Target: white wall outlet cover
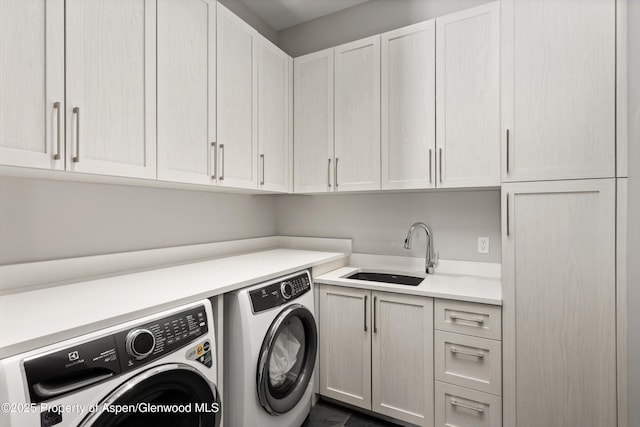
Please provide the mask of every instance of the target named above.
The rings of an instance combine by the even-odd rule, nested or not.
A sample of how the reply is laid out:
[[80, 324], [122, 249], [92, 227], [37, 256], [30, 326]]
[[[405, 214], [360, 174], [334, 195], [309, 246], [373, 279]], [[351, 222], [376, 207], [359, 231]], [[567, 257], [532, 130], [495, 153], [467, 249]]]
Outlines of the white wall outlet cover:
[[478, 237], [477, 252], [480, 253], [489, 253], [489, 238], [487, 237]]

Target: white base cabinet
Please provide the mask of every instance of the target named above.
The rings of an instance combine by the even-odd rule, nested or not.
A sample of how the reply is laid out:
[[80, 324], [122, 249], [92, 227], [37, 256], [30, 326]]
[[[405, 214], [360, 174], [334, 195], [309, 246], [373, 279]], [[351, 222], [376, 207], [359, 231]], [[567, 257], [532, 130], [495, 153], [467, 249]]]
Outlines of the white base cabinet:
[[429, 298], [322, 285], [320, 289], [320, 394], [362, 408], [420, 426], [433, 426], [433, 300]]
[[565, 426], [598, 427], [616, 425], [616, 362], [615, 179], [516, 183], [503, 185], [503, 255], [504, 339], [504, 426], [532, 427], [558, 425]]
[[435, 427], [502, 427], [502, 410], [501, 397], [449, 384], [436, 381], [435, 386]]

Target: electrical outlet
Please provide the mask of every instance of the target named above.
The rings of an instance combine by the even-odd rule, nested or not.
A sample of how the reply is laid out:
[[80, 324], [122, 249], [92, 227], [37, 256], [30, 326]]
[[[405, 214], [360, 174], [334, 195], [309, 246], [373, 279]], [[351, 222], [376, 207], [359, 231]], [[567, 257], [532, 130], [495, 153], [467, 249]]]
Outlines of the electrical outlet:
[[487, 237], [478, 237], [477, 252], [480, 253], [489, 253], [489, 238]]

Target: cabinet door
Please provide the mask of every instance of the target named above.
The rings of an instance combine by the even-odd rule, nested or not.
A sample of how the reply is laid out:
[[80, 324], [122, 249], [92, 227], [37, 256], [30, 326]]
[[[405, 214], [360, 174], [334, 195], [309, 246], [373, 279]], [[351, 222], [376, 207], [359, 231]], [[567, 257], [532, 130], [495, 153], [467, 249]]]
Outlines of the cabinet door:
[[158, 179], [172, 181], [202, 184], [215, 183], [215, 146], [215, 117], [216, 99], [215, 94], [216, 2], [212, 0], [158, 0], [157, 7], [158, 30], [157, 35], [157, 102], [158, 132], [157, 137], [158, 159]]
[[0, 164], [55, 169], [64, 169], [64, 0], [2, 0], [0, 4], [0, 104]]
[[[320, 394], [364, 409], [371, 409], [371, 323], [370, 292], [366, 290], [327, 286], [323, 285], [320, 289]], [[406, 388], [406, 383], [401, 385]]]
[[500, 30], [499, 3], [495, 2], [436, 19], [437, 107], [436, 115], [437, 119], [437, 186], [445, 188], [460, 187], [500, 186]]
[[294, 65], [294, 192], [298, 193], [313, 192], [324, 192], [333, 191], [333, 172], [332, 168], [334, 145], [334, 56], [333, 49], [327, 49], [322, 51], [295, 58]]
[[152, 0], [66, 0], [66, 19], [67, 161], [67, 169], [73, 171], [143, 178], [156, 178], [156, 2]]
[[503, 186], [503, 289], [504, 295], [503, 318], [503, 386], [505, 426], [531, 427], [546, 426], [571, 426], [594, 427], [616, 425], [616, 392], [615, 186], [614, 179], [507, 184]]
[[615, 157], [615, 0], [554, 1], [502, 0], [502, 107], [503, 181], [522, 181], [609, 177], [614, 177]]
[[288, 55], [264, 38], [258, 37], [256, 42], [258, 83], [257, 97], [258, 107], [258, 130], [257, 134], [259, 159], [258, 169], [259, 179], [259, 188], [265, 190], [287, 192], [289, 188], [290, 142], [290, 133], [289, 128], [291, 124], [290, 115], [290, 59]]
[[223, 6], [218, 3], [217, 20], [217, 98], [219, 161], [218, 177], [219, 185], [232, 187], [256, 189], [258, 185], [257, 174], [258, 155], [257, 150], [257, 105], [255, 94], [257, 72], [254, 66], [256, 53], [254, 46], [255, 30]]
[[372, 337], [372, 411], [421, 426], [433, 426], [433, 300], [429, 298], [380, 292], [373, 292]]
[[380, 35], [371, 37], [342, 45], [334, 48], [335, 56], [335, 151], [334, 178], [336, 191], [380, 190]]
[[382, 72], [382, 120], [381, 125], [382, 157], [382, 189], [421, 188], [435, 188], [433, 161], [435, 152], [435, 21], [431, 20], [387, 33], [382, 34]]

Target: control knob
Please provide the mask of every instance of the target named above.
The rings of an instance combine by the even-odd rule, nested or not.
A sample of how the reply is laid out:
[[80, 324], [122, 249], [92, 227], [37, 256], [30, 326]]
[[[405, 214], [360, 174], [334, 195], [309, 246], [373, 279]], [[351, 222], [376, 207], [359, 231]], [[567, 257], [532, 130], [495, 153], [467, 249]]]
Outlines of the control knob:
[[127, 334], [126, 341], [126, 350], [129, 356], [137, 360], [142, 360], [151, 354], [155, 347], [155, 336], [147, 329], [134, 329]]
[[292, 283], [289, 281], [283, 281], [281, 285], [281, 293], [285, 300], [287, 300], [291, 298], [294, 294], [294, 289]]

